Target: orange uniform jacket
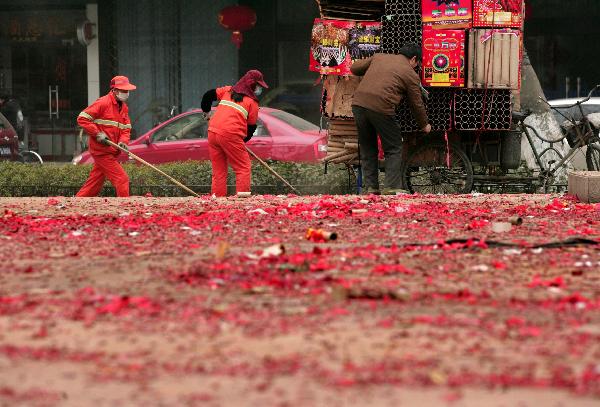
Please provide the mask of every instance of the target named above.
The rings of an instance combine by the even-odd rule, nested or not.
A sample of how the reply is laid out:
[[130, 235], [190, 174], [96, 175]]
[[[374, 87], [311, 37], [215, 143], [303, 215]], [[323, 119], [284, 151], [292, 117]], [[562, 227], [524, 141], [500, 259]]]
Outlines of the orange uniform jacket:
[[128, 144], [130, 139], [131, 125], [126, 103], [122, 102], [119, 110], [119, 104], [112, 92], [102, 97], [101, 97], [79, 114], [77, 121], [80, 126], [86, 131], [89, 136], [89, 150], [92, 155], [96, 155], [109, 154], [118, 155], [119, 151], [113, 147], [101, 144], [96, 141], [96, 135], [101, 132], [106, 133], [109, 139], [115, 143], [121, 142]]
[[216, 89], [217, 98], [220, 102], [209, 123], [209, 131], [222, 135], [226, 135], [231, 134], [238, 135], [243, 139], [247, 134], [247, 126], [257, 124], [259, 107], [257, 102], [249, 97], [244, 96], [242, 101], [238, 103], [234, 102], [231, 97], [231, 92], [232, 86], [226, 86]]

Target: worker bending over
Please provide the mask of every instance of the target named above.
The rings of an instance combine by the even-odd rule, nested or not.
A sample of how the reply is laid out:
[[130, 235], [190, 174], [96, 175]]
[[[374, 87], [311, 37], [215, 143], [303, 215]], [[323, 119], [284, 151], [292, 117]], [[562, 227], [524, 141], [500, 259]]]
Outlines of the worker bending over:
[[402, 145], [403, 141], [401, 131], [394, 119], [396, 108], [405, 97], [420, 130], [428, 134], [431, 130], [422, 98], [420, 79], [415, 70], [421, 60], [421, 48], [413, 44], [409, 44], [400, 49], [400, 55], [376, 53], [373, 57], [355, 61], [351, 67], [352, 74], [359, 76], [364, 76], [354, 94], [352, 108], [359, 135], [360, 157], [363, 174], [365, 192], [379, 194], [378, 159], [378, 149], [377, 134], [381, 139], [385, 161], [385, 185], [384, 194], [394, 194], [403, 192], [401, 175]]
[[226, 86], [209, 90], [204, 94], [201, 105], [202, 110], [206, 113], [210, 112], [213, 101], [219, 101], [218, 105], [209, 122], [208, 133], [209, 154], [212, 166], [212, 185], [211, 192], [218, 197], [223, 197], [227, 195], [227, 177], [228, 165], [231, 166], [236, 176], [236, 193], [250, 192], [251, 170], [251, 163], [249, 155], [245, 147], [245, 143], [250, 140], [256, 129], [259, 108], [258, 97], [264, 88], [268, 88], [260, 71], [256, 70], [250, 70], [233, 86]]

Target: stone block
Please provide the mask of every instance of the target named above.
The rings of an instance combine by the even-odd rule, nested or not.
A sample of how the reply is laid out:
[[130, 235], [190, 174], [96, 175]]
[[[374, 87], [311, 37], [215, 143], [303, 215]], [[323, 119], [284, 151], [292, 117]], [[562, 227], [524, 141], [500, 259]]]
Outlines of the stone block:
[[569, 173], [568, 182], [568, 190], [569, 194], [577, 197], [581, 202], [590, 203], [600, 203], [600, 171], [575, 171]]

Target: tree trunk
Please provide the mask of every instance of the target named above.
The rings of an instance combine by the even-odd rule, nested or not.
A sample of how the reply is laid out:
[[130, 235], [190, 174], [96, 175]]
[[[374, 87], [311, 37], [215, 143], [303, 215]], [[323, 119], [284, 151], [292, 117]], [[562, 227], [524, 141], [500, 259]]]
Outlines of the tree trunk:
[[[524, 122], [536, 129], [540, 136], [550, 140], [558, 140], [563, 136], [559, 124], [548, 105], [539, 98], [546, 100], [545, 96], [536, 73], [532, 66], [525, 49], [523, 55], [522, 78], [522, 84], [520, 92], [520, 101], [515, 99], [515, 107], [520, 105], [521, 111], [531, 111], [532, 113]], [[527, 139], [523, 136], [522, 143], [522, 157], [526, 162], [529, 169], [540, 169]], [[551, 145], [544, 142], [539, 139], [530, 131], [533, 142], [538, 154]], [[552, 150], [542, 156], [542, 162], [547, 166], [549, 161], [554, 160], [559, 161], [560, 157]], [[554, 144], [554, 148], [559, 151], [561, 155], [565, 156], [569, 149], [565, 140]], [[562, 178], [566, 176], [566, 172], [564, 169], [557, 172], [557, 177]]]

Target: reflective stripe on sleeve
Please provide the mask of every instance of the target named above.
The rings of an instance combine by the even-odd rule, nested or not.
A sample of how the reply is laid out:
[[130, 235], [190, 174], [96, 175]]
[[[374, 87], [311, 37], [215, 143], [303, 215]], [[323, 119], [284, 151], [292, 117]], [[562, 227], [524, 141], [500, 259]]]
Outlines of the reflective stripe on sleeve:
[[90, 120], [94, 120], [94, 118], [90, 115], [87, 113], [82, 111], [82, 112], [77, 116], [86, 118]]
[[120, 129], [130, 129], [132, 128], [131, 124], [125, 124], [114, 121], [102, 119], [93, 120], [94, 123], [103, 125], [116, 127]]

